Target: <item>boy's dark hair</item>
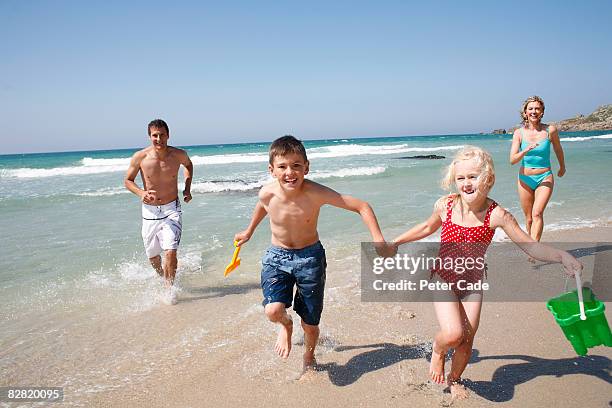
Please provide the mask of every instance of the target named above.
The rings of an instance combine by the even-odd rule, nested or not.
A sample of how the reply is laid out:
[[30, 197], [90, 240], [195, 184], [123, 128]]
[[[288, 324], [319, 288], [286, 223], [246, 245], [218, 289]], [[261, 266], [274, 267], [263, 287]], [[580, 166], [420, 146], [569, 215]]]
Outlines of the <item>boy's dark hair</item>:
[[151, 128], [164, 128], [169, 135], [169, 129], [167, 124], [164, 120], [160, 119], [156, 119], [151, 121], [148, 125], [148, 134], [150, 137], [151, 133]]
[[304, 161], [308, 161], [305, 148], [301, 141], [291, 135], [285, 135], [273, 141], [270, 147], [269, 154], [269, 162], [272, 166], [273, 161], [276, 156], [285, 156], [292, 153], [297, 154], [303, 157]]

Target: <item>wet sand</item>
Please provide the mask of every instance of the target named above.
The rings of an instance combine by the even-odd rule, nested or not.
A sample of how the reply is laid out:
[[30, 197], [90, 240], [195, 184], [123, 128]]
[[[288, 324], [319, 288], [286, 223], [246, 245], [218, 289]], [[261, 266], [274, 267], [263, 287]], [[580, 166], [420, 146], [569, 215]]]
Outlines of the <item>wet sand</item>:
[[[124, 328], [124, 337], [139, 336], [148, 339], [143, 347], [160, 348], [159, 361], [150, 361], [150, 370], [140, 377], [135, 376], [127, 358], [125, 365], [114, 370], [115, 377], [130, 376], [131, 382], [72, 400], [67, 389], [65, 401], [86, 406], [176, 407], [231, 406], [266, 407], [284, 406], [301, 407], [343, 407], [347, 406], [380, 407], [434, 407], [451, 405], [450, 395], [444, 387], [428, 382], [428, 359], [431, 348], [431, 339], [438, 326], [430, 303], [361, 303], [358, 268], [346, 269], [347, 262], [356, 262], [358, 256], [342, 260], [329, 260], [325, 307], [321, 325], [321, 340], [316, 355], [320, 370], [299, 379], [301, 369], [302, 333], [297, 315], [293, 314], [295, 324], [292, 353], [286, 361], [276, 357], [273, 350], [278, 327], [266, 321], [260, 304], [261, 294], [257, 284], [237, 284], [228, 278], [225, 286], [195, 290], [182, 294], [179, 305], [154, 310]], [[474, 355], [464, 374], [471, 398], [451, 404], [458, 407], [504, 406], [523, 407], [606, 407], [612, 399], [610, 374], [612, 349], [601, 346], [590, 350], [587, 357], [578, 357], [543, 303], [496, 302], [484, 304]], [[580, 242], [612, 242], [612, 227], [590, 229], [545, 233], [543, 241]], [[177, 344], [173, 337], [185, 332], [200, 334], [189, 338], [182, 347], [164, 351], [165, 342]], [[611, 320], [609, 302], [606, 316]]]

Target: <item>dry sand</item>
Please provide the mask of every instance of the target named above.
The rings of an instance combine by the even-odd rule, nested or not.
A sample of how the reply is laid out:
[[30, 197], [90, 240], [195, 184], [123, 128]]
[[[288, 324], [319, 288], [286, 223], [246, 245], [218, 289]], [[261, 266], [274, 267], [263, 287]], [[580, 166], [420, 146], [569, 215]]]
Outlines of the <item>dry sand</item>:
[[[231, 278], [224, 287], [202, 289], [183, 296], [179, 305], [153, 311], [137, 323], [125, 328], [125, 336], [153, 336], [163, 348], [164, 336], [172, 335], [177, 330], [147, 332], [154, 322], [166, 319], [169, 327], [204, 328], [199, 342], [187, 344], [182, 352], [174, 350], [140, 381], [112, 390], [90, 394], [83, 403], [88, 406], [171, 407], [210, 407], [214, 406], [267, 407], [285, 406], [298, 407], [434, 407], [451, 405], [450, 395], [444, 388], [428, 381], [428, 354], [437, 325], [431, 303], [361, 303], [358, 272], [348, 275], [341, 261], [329, 260], [325, 308], [321, 325], [321, 343], [316, 353], [321, 370], [297, 381], [301, 369], [302, 335], [294, 313], [295, 328], [292, 354], [286, 361], [277, 358], [273, 351], [277, 327], [265, 320], [257, 284], [232, 284]], [[468, 400], [451, 403], [458, 407], [502, 406], [523, 407], [609, 407], [612, 403], [612, 380], [610, 376], [612, 349], [601, 346], [590, 350], [587, 357], [578, 357], [543, 303], [484, 303], [480, 328], [476, 338], [474, 355], [464, 374], [471, 396]], [[612, 242], [612, 227], [546, 233], [543, 241], [588, 242]], [[118, 375], [132, 373], [130, 365], [116, 368]]]

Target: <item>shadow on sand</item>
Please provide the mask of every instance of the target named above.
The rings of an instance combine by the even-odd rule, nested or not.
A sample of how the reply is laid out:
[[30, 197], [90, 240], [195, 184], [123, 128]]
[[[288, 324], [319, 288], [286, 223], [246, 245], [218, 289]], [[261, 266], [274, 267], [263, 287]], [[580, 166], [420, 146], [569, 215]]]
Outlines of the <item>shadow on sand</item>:
[[577, 374], [587, 375], [598, 378], [612, 385], [611, 368], [611, 359], [601, 356], [587, 356], [559, 359], [548, 359], [524, 355], [480, 356], [479, 351], [475, 349], [470, 360], [470, 365], [485, 360], [521, 360], [521, 362], [503, 365], [496, 369], [490, 381], [478, 381], [464, 380], [465, 386], [487, 400], [495, 402], [505, 402], [513, 399], [516, 386], [532, 380], [540, 376], [551, 376], [560, 377]]
[[341, 346], [334, 348], [334, 351], [340, 352], [350, 350], [369, 348], [374, 349], [352, 357], [345, 365], [339, 365], [335, 363], [318, 364], [318, 370], [323, 371], [327, 371], [331, 382], [335, 385], [340, 386], [346, 386], [352, 384], [365, 374], [371, 372], [393, 365], [403, 360], [423, 358], [425, 354], [424, 350], [427, 348], [428, 344], [407, 345], [399, 346], [392, 343], [378, 343], [360, 346]]
[[[472, 381], [468, 379], [464, 379], [465, 386], [481, 397], [493, 402], [506, 402], [512, 400], [517, 386], [541, 376], [553, 376], [560, 377], [579, 374], [595, 377], [612, 385], [611, 368], [611, 360], [606, 357], [594, 355], [560, 359], [548, 359], [524, 355], [481, 356], [478, 350], [474, 349], [469, 364], [475, 364], [485, 360], [520, 360], [520, 362], [502, 365], [496, 369], [490, 381]], [[431, 355], [427, 350], [432, 346], [428, 343], [422, 343], [414, 345], [404, 345], [400, 346], [392, 343], [377, 343], [359, 346], [340, 346], [333, 349], [338, 352], [360, 349], [373, 349], [351, 357], [347, 364], [341, 365], [333, 362], [319, 365], [318, 370], [327, 371], [330, 381], [337, 386], [346, 386], [354, 383], [360, 379], [364, 374], [388, 367], [404, 360], [411, 360], [423, 358], [429, 359]]]
[[180, 301], [181, 303], [213, 298], [223, 297], [229, 295], [243, 294], [253, 290], [260, 289], [260, 285], [256, 283], [251, 284], [229, 285], [225, 286], [209, 287], [204, 287], [188, 288], [184, 289]]

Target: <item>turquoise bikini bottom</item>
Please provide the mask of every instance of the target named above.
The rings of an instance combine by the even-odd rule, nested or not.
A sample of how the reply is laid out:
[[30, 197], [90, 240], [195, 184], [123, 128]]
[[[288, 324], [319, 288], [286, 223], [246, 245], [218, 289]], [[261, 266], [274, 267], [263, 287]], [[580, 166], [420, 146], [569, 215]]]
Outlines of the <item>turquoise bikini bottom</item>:
[[550, 175], [553, 173], [549, 170], [541, 174], [531, 175], [529, 175], [519, 174], [519, 180], [520, 180], [526, 184], [530, 189], [535, 190], [543, 181], [545, 179]]

